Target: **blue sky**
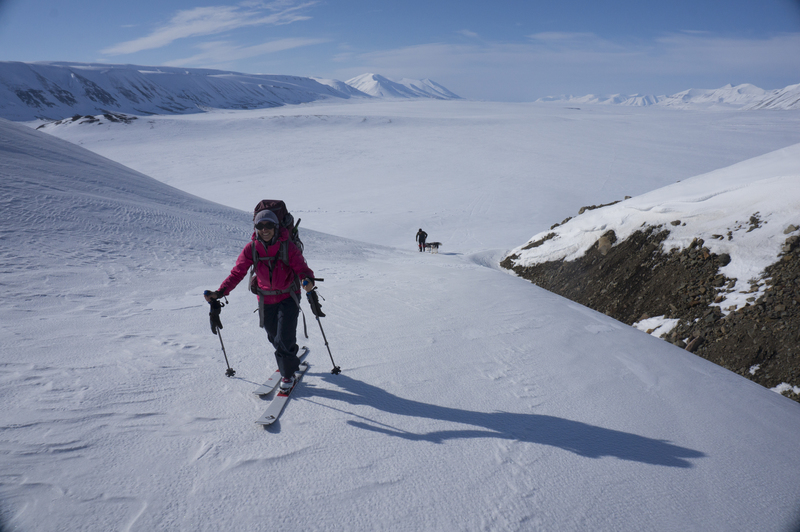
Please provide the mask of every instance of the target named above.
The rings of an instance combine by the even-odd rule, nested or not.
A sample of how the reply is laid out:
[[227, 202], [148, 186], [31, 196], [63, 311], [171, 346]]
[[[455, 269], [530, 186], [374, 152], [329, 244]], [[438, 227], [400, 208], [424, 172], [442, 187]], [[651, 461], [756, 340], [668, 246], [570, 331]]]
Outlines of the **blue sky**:
[[658, 2], [647, 0], [554, 0], [549, 2], [513, 0], [399, 0], [392, 2], [361, 0], [190, 1], [186, 0], [0, 0], [0, 60], [93, 62], [216, 68], [244, 72], [323, 77], [344, 80], [369, 71], [389, 77], [430, 78], [468, 99], [527, 101], [554, 94], [670, 94], [690, 88], [716, 88], [729, 84], [751, 83], [767, 90], [800, 83], [800, 0], [674, 0]]

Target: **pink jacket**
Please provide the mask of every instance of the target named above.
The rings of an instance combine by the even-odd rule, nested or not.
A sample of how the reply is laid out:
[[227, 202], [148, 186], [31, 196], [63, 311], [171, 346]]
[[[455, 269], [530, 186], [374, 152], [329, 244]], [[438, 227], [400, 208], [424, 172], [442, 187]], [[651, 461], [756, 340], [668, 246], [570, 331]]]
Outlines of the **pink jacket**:
[[[230, 275], [223, 281], [218, 290], [222, 294], [227, 295], [236, 287], [247, 274], [249, 269], [253, 262], [252, 246], [256, 246], [257, 253], [261, 257], [274, 257], [279, 254], [281, 242], [288, 240], [288, 266], [279, 258], [272, 262], [273, 270], [270, 275], [269, 266], [270, 261], [259, 260], [256, 272], [259, 289], [266, 291], [280, 291], [289, 289], [296, 273], [301, 281], [306, 278], [313, 279], [315, 274], [308, 266], [301, 252], [289, 238], [288, 230], [281, 228], [276, 242], [264, 249], [264, 243], [258, 240], [255, 231], [248, 243], [238, 257], [235, 265], [232, 269]], [[287, 298], [291, 295], [287, 292], [282, 294], [270, 295], [259, 295], [259, 299], [266, 304], [275, 304]]]

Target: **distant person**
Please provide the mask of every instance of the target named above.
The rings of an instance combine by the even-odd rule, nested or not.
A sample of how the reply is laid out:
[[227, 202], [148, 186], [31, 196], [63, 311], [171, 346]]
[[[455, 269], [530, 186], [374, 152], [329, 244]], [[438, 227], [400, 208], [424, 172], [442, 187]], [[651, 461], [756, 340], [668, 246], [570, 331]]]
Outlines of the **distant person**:
[[420, 252], [423, 252], [425, 247], [425, 242], [428, 235], [420, 228], [417, 234], [416, 235], [416, 240], [418, 243]]
[[[282, 379], [280, 385], [282, 391], [290, 391], [294, 384], [294, 374], [299, 370], [298, 346], [296, 342], [296, 332], [300, 307], [300, 288], [295, 282], [295, 275], [300, 279], [305, 290], [310, 292], [314, 286], [314, 273], [308, 266], [299, 248], [291, 241], [288, 230], [280, 226], [276, 214], [269, 210], [261, 210], [254, 217], [254, 232], [249, 243], [245, 245], [228, 277], [223, 281], [216, 292], [207, 291], [205, 298], [209, 302], [227, 295], [242, 281], [257, 256], [256, 278], [258, 287], [260, 324], [267, 332], [269, 341], [275, 349], [275, 356]], [[286, 263], [278, 257], [282, 246], [286, 246]]]

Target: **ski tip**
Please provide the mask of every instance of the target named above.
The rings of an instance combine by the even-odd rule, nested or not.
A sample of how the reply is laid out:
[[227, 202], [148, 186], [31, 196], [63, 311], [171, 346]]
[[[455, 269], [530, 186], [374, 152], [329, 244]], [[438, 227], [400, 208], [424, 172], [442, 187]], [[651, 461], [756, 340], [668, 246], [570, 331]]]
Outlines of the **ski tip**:
[[277, 418], [274, 416], [268, 416], [268, 417], [260, 419], [256, 421], [256, 424], [261, 425], [266, 427], [271, 425], [275, 422]]

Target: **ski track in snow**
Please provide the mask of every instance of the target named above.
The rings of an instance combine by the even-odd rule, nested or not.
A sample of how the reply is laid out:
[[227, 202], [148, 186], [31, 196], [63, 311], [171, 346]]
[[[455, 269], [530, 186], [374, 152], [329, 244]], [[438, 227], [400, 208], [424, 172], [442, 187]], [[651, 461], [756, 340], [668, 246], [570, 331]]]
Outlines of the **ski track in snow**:
[[[307, 311], [311, 366], [276, 425], [264, 430], [253, 424], [268, 403], [251, 392], [274, 368], [265, 334], [257, 328], [254, 298], [240, 285], [222, 312], [222, 337], [236, 376], [227, 379], [219, 339], [210, 334], [203, 288], [217, 288], [248, 238], [249, 214], [208, 203], [41, 133], [0, 120], [0, 186], [4, 304], [0, 309], [0, 401], [4, 406], [0, 436], [0, 515], [12, 527], [34, 530], [782, 530], [794, 516], [800, 495], [795, 478], [800, 415], [795, 403], [690, 354], [495, 269], [501, 250], [447, 247], [438, 255], [365, 243], [303, 229], [307, 260], [319, 278], [326, 336], [342, 375], [330, 375], [331, 363], [314, 317]], [[479, 220], [501, 204], [497, 193], [490, 204], [467, 204]], [[483, 240], [486, 229], [478, 228], [464, 238]]]

